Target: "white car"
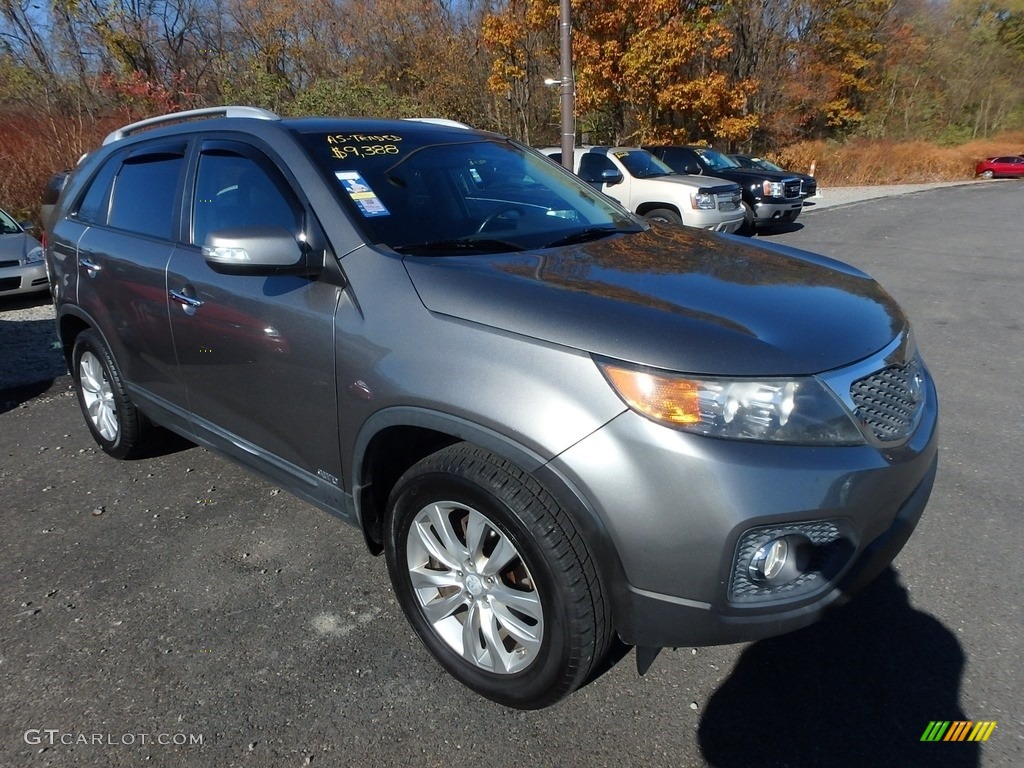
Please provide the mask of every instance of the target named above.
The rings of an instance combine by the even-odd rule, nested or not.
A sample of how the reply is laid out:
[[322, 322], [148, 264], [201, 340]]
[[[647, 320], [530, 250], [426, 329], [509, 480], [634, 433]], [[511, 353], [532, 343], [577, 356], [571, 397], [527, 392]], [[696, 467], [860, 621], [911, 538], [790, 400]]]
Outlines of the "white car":
[[0, 297], [48, 290], [48, 281], [41, 244], [36, 239], [26, 232], [25, 225], [18, 222], [6, 212], [0, 208]]
[[[612, 147], [586, 146], [574, 150], [574, 172], [582, 179], [609, 196], [631, 211], [648, 219], [721, 232], [734, 233], [742, 227], [744, 220], [741, 191], [736, 183], [712, 177], [679, 174], [645, 150], [635, 147]], [[558, 147], [539, 150], [556, 162], [561, 162], [561, 151]]]

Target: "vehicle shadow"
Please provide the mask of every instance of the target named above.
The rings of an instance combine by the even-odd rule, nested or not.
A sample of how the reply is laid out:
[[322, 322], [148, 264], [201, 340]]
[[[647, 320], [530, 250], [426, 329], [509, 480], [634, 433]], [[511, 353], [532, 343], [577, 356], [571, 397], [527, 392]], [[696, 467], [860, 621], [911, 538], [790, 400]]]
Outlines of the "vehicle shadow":
[[51, 319], [27, 320], [12, 320], [5, 317], [6, 312], [45, 306], [51, 302], [48, 292], [24, 297], [9, 297], [0, 301], [0, 413], [6, 412], [46, 392], [58, 377], [67, 374], [67, 367], [58, 343], [55, 322]]
[[755, 234], [759, 237], [766, 237], [797, 232], [801, 230], [806, 226], [797, 220], [796, 222], [789, 222], [768, 227], [759, 228]]
[[747, 768], [752, 765], [803, 768], [939, 766], [946, 768], [967, 768], [979, 765], [980, 751], [977, 742], [921, 742], [922, 736], [931, 721], [968, 721], [959, 703], [959, 687], [966, 656], [954, 635], [935, 618], [914, 609], [891, 566], [854, 601], [807, 629], [755, 643], [744, 651], [731, 675], [712, 696], [702, 716], [698, 731], [699, 745], [708, 764], [720, 768]]

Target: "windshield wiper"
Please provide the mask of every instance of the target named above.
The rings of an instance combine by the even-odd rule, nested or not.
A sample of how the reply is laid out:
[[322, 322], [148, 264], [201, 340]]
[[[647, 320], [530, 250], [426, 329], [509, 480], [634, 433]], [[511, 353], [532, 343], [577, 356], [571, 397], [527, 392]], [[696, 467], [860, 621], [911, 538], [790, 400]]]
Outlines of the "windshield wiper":
[[496, 239], [459, 238], [447, 240], [434, 241], [416, 244], [393, 246], [393, 250], [400, 253], [417, 254], [423, 254], [440, 252], [459, 253], [473, 252], [484, 253], [516, 252], [524, 250], [524, 248], [512, 242]]
[[542, 248], [548, 248], [580, 243], [588, 242], [606, 237], [622, 232], [634, 232], [640, 230], [622, 230], [615, 227], [601, 226], [603, 227], [588, 227], [566, 236], [545, 244]]

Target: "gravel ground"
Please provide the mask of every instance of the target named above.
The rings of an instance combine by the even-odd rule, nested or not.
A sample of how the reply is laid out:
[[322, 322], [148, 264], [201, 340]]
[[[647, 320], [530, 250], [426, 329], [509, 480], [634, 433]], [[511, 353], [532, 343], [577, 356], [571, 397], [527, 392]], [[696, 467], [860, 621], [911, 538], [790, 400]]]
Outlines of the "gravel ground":
[[45, 391], [61, 376], [67, 377], [66, 386], [71, 386], [66, 364], [60, 350], [56, 332], [54, 308], [47, 293], [15, 298], [0, 299], [0, 413], [6, 412]]
[[[47, 295], [39, 294], [34, 296], [0, 300], [0, 413], [7, 411], [49, 387], [57, 378], [67, 375], [67, 368], [60, 352], [55, 331], [53, 307]], [[820, 195], [807, 201], [802, 218], [826, 208], [858, 203], [879, 198], [919, 192], [942, 187], [990, 182], [967, 181], [879, 186], [825, 187]]]

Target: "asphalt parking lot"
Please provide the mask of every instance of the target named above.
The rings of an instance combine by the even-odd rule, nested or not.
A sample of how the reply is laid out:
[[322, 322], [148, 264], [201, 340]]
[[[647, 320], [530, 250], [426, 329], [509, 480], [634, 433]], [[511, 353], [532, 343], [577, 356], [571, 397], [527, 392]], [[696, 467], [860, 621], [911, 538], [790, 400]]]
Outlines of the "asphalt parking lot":
[[[666, 649], [643, 678], [637, 675], [632, 651], [569, 699], [543, 712], [511, 711], [470, 694], [435, 664], [413, 635], [390, 592], [384, 561], [366, 553], [359, 533], [201, 449], [179, 444], [155, 459], [119, 463], [94, 448], [42, 320], [29, 328], [0, 314], [0, 365], [30, 358], [41, 362], [42, 380], [27, 383], [8, 368], [0, 382], [0, 574], [0, 766], [567, 766], [876, 767], [1024, 765], [1024, 677], [1020, 660], [1024, 566], [1024, 450], [1024, 224], [1024, 182], [988, 182], [934, 189], [850, 204], [811, 206], [795, 225], [764, 239], [824, 253], [871, 272], [906, 309], [939, 388], [942, 410], [940, 469], [932, 500], [915, 535], [892, 567], [858, 599], [817, 626], [778, 638], [731, 647]], [[921, 743], [930, 721], [996, 721], [986, 743]]]

